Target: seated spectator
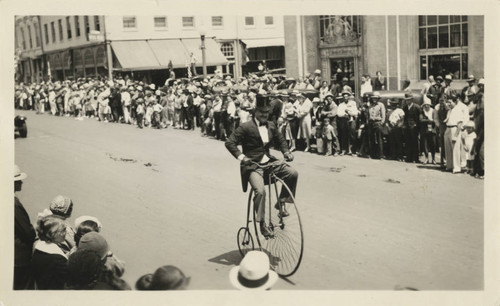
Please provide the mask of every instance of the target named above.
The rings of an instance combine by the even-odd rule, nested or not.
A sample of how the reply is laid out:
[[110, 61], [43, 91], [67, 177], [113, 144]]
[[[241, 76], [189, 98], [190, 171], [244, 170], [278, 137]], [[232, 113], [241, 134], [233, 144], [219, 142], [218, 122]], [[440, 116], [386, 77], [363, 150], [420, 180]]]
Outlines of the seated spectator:
[[170, 265], [166, 265], [161, 267], [156, 270], [154, 274], [149, 273], [140, 277], [136, 283], [136, 290], [185, 290], [189, 284], [190, 280], [190, 277], [186, 277], [182, 271], [178, 268], [174, 266]]
[[131, 288], [124, 280], [120, 278], [123, 274], [124, 270], [124, 263], [117, 259], [109, 249], [107, 242], [103, 236], [96, 232], [90, 232], [84, 235], [83, 235], [78, 244], [77, 252], [81, 250], [91, 250], [97, 253], [103, 262], [104, 268], [99, 279], [100, 285], [95, 287], [95, 289], [108, 290], [131, 290]]
[[63, 289], [67, 279], [67, 257], [58, 244], [64, 241], [66, 234], [66, 225], [63, 219], [50, 215], [38, 219], [36, 231], [40, 240], [35, 243], [34, 251], [32, 259], [32, 267], [35, 280], [36, 289], [47, 290], [52, 290]]
[[278, 276], [276, 272], [270, 270], [270, 264], [268, 256], [264, 252], [258, 251], [250, 251], [244, 257], [239, 266], [233, 267], [230, 272], [229, 277], [231, 284], [236, 288], [242, 290], [270, 290], [272, 286], [276, 283]]

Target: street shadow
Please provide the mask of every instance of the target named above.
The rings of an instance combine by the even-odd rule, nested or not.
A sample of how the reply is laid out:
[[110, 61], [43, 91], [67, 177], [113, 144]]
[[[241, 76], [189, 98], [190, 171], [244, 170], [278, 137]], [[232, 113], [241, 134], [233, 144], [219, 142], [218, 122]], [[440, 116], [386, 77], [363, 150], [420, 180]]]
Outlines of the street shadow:
[[433, 170], [437, 170], [441, 172], [446, 172], [446, 170], [441, 168], [439, 167], [441, 166], [434, 165], [430, 165], [420, 164], [422, 165], [417, 165], [417, 168], [420, 169]]
[[239, 265], [242, 259], [242, 257], [239, 251], [238, 250], [235, 250], [219, 255], [208, 260], [210, 262], [224, 265], [228, 266], [235, 265]]

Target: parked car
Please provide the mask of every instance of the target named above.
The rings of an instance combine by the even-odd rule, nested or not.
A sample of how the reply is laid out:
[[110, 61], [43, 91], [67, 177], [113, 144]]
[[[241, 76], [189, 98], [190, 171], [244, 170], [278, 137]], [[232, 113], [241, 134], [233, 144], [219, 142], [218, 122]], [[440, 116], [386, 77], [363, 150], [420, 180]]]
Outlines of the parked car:
[[25, 138], [27, 137], [27, 132], [28, 134], [26, 122], [27, 118], [24, 116], [19, 115], [14, 118], [14, 132], [16, 136], [16, 132], [19, 133], [19, 136]]

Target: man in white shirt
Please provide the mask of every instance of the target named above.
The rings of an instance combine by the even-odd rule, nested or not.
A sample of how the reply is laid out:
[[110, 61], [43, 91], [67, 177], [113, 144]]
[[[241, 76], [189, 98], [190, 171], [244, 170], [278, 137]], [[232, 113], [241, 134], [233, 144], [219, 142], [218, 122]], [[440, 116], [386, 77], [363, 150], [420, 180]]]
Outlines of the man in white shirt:
[[447, 127], [444, 136], [444, 143], [446, 158], [446, 169], [454, 173], [460, 173], [462, 162], [461, 163], [462, 143], [460, 137], [462, 126], [468, 119], [468, 108], [463, 104], [458, 96], [452, 91], [447, 102], [450, 106], [445, 123]]

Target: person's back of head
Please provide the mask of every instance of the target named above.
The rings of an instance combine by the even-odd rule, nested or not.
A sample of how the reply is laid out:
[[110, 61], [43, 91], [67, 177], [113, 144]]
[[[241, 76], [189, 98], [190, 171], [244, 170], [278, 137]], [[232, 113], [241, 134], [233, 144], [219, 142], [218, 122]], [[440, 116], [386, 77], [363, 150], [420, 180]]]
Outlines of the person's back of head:
[[68, 288], [75, 289], [85, 290], [92, 289], [99, 279], [103, 269], [103, 263], [99, 255], [95, 251], [87, 249], [79, 250], [72, 254], [70, 256], [68, 260], [68, 269], [69, 277]]
[[178, 268], [174, 266], [170, 265], [166, 265], [161, 267], [156, 270], [152, 277], [151, 283], [150, 290], [182, 290], [186, 289], [190, 281], [190, 277], [186, 277], [182, 271]]

